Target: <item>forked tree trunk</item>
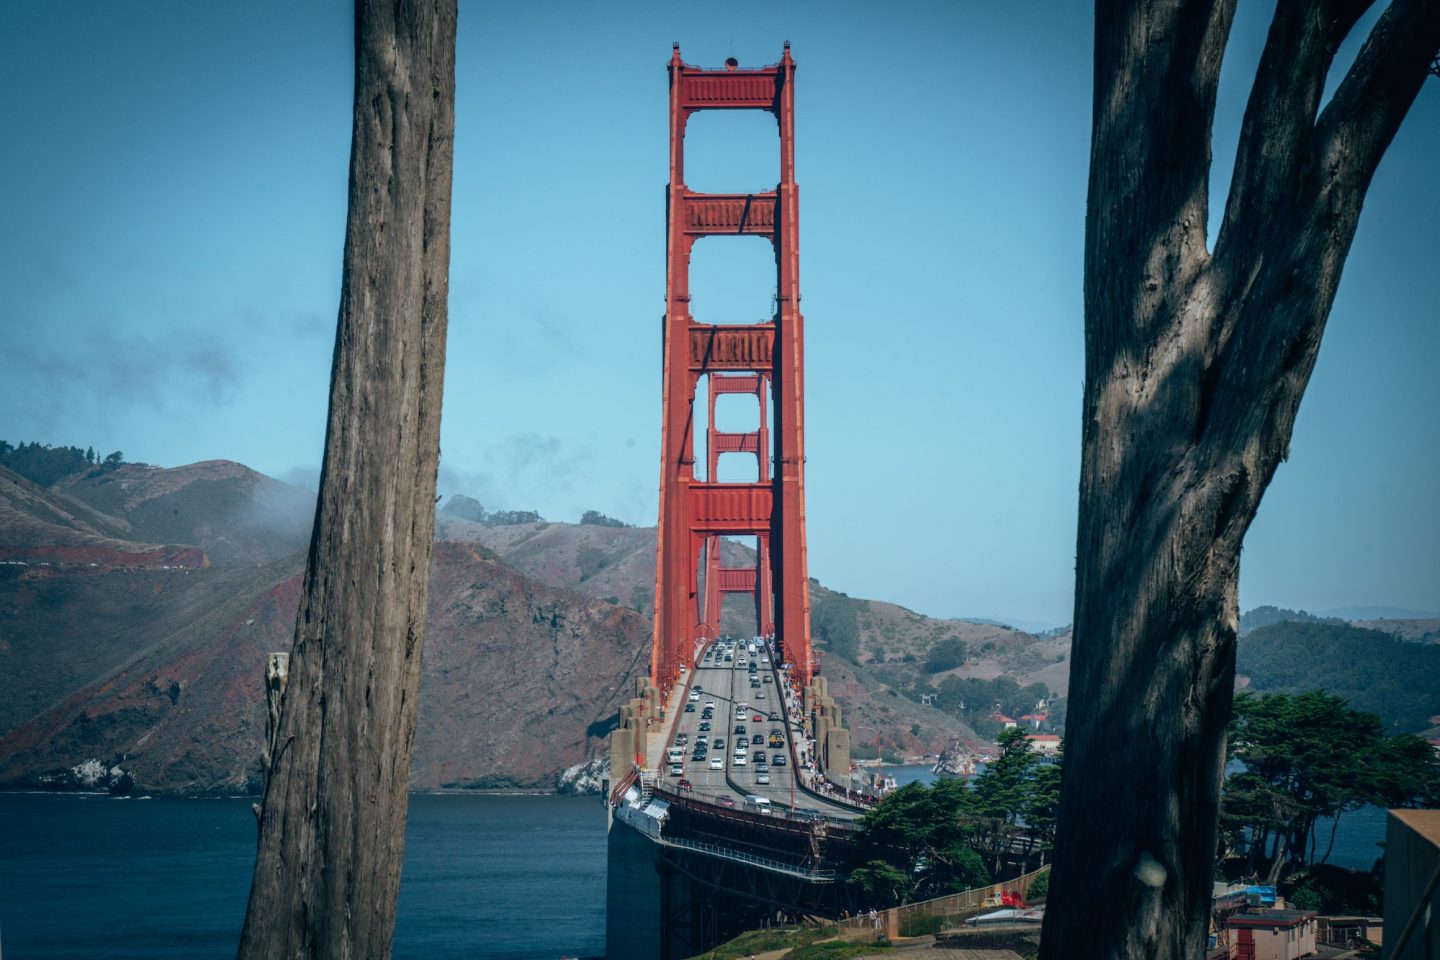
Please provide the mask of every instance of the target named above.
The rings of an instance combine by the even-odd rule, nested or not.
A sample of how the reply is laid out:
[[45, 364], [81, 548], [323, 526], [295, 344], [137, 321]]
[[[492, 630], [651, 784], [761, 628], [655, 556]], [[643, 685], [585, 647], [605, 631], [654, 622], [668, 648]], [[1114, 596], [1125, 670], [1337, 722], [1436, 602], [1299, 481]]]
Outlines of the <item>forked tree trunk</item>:
[[432, 545], [447, 313], [456, 12], [454, 0], [393, 3], [357, 2], [354, 120], [342, 286], [320, 494], [293, 649], [262, 810], [256, 867], [239, 951], [240, 958], [382, 958], [390, 955], [401, 864]]
[[1350, 0], [1279, 3], [1244, 120], [1234, 178], [1213, 254], [1207, 250], [1207, 188], [1215, 94], [1235, 0], [1102, 0], [1097, 4], [1093, 123], [1085, 256], [1086, 355], [1074, 637], [1062, 796], [1041, 957], [1051, 960], [1097, 957], [1167, 960], [1203, 957], [1218, 829], [1217, 812], [1234, 675], [1240, 543], [1287, 445], [1373, 171], [1424, 79], [1440, 40], [1440, 2], [1398, 0], [1383, 14], [1330, 104], [1316, 114], [1333, 53], [1369, 3]]

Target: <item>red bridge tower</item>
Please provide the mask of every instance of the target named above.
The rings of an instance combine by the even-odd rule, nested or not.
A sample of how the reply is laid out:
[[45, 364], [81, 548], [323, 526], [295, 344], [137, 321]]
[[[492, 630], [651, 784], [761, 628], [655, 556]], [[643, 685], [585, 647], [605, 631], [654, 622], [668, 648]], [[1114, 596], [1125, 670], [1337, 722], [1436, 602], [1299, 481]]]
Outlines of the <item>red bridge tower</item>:
[[[705, 70], [683, 63], [676, 43], [670, 64], [670, 170], [667, 211], [667, 299], [663, 330], [663, 410], [658, 552], [651, 679], [661, 690], [669, 690], [683, 665], [693, 664], [696, 640], [717, 631], [724, 592], [754, 593], [761, 632], [775, 632], [784, 659], [792, 662], [801, 687], [809, 684], [813, 671], [804, 515], [803, 319], [799, 309], [798, 192], [794, 176], [794, 64], [787, 41], [779, 64], [743, 71], [732, 58], [723, 70]], [[709, 109], [756, 109], [772, 112], [779, 126], [780, 182], [772, 192], [745, 194], [699, 194], [685, 187], [683, 137], [691, 113]], [[692, 247], [700, 238], [721, 236], [764, 237], [773, 244], [776, 266], [776, 311], [768, 323], [742, 324], [697, 321], [689, 312], [689, 266]], [[727, 433], [714, 430], [715, 399], [730, 393], [753, 394], [759, 399], [760, 421], [755, 432]], [[719, 539], [725, 535], [755, 535], [758, 544], [756, 568], [731, 569], [719, 566]], [[715, 480], [719, 453], [754, 453], [760, 463], [757, 483], [722, 483]], [[707, 470], [704, 481], [694, 478], [696, 392], [701, 376], [707, 378]], [[774, 431], [767, 424], [766, 395], [774, 414]], [[705, 556], [704, 597], [700, 589], [701, 551]]]

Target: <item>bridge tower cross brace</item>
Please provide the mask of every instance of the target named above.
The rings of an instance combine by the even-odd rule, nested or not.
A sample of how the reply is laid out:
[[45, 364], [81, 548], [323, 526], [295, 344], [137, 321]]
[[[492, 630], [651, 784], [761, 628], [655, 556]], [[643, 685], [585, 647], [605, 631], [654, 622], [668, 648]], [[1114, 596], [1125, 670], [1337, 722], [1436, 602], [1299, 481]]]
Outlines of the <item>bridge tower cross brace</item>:
[[[780, 650], [803, 688], [813, 676], [804, 508], [803, 318], [799, 308], [798, 191], [794, 174], [794, 63], [787, 41], [780, 63], [757, 69], [742, 69], [731, 59], [723, 70], [707, 70], [683, 63], [677, 43], [670, 59], [670, 174], [667, 192], [667, 299], [663, 322], [662, 458], [651, 680], [662, 690], [670, 690], [682, 667], [694, 663], [696, 641], [718, 629], [721, 594], [754, 588], [761, 629], [773, 628]], [[773, 191], [744, 194], [694, 193], [684, 183], [684, 134], [690, 114], [705, 109], [759, 109], [774, 114], [779, 128], [780, 181]], [[690, 314], [689, 269], [691, 252], [697, 239], [726, 236], [764, 237], [772, 243], [776, 265], [776, 309], [769, 321], [753, 324], [699, 322]], [[714, 431], [714, 402], [722, 392], [752, 392], [760, 398], [761, 424], [754, 433], [728, 434]], [[725, 535], [755, 535], [759, 553], [755, 572], [719, 567], [719, 538]], [[761, 467], [755, 483], [716, 482], [715, 467], [720, 452], [749, 452], [753, 448]], [[694, 477], [695, 397], [701, 376], [708, 377], [707, 472], [703, 481]], [[768, 429], [764, 412], [767, 387], [774, 416], [774, 431]], [[700, 597], [700, 555], [705, 552], [705, 598]]]

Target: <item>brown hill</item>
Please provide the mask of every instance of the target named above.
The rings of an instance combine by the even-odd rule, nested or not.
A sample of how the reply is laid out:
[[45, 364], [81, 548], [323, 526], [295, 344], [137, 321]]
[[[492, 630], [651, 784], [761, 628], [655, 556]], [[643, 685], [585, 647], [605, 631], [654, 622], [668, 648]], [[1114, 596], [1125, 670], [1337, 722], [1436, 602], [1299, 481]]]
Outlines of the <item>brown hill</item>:
[[111, 471], [89, 470], [63, 479], [48, 491], [84, 503], [96, 511], [123, 521], [131, 536], [156, 543], [188, 544], [201, 548], [214, 563], [263, 563], [297, 554], [307, 548], [315, 507], [314, 493], [272, 479], [237, 463], [215, 459], [170, 469], [130, 463]]
[[[914, 695], [952, 674], [988, 678], [1014, 670], [1022, 686], [1040, 680], [1062, 694], [1068, 680], [1068, 638], [1043, 640], [1009, 628], [927, 617], [894, 604], [847, 597], [812, 581], [813, 623], [822, 666], [853, 730], [884, 725], [886, 749], [912, 756], [939, 754], [953, 739], [977, 740], [972, 727]], [[542, 581], [627, 605], [648, 619], [652, 616], [656, 543], [656, 528], [621, 528], [548, 522], [488, 526], [453, 517], [442, 510], [437, 519], [437, 536], [480, 541], [507, 563]], [[960, 668], [930, 677], [920, 667], [935, 644], [952, 637], [963, 640], [974, 656]], [[742, 637], [756, 632], [753, 605], [742, 597], [727, 597], [721, 631]], [[754, 564], [754, 552], [740, 543], [724, 541], [722, 563], [736, 567]]]
[[169, 565], [204, 566], [203, 551], [191, 546], [178, 546], [144, 541], [125, 520], [100, 512], [81, 500], [40, 486], [0, 466], [0, 563], [11, 562], [86, 564], [110, 566], [161, 567]]
[[[171, 574], [134, 570], [94, 574], [75, 567], [0, 578], [0, 609], [27, 593], [26, 634], [0, 651], [6, 678], [52, 676], [44, 695], [24, 699], [7, 713], [0, 744], [0, 785], [73, 785], [75, 767], [124, 768], [141, 789], [189, 793], [232, 793], [255, 789], [265, 717], [261, 679], [265, 653], [289, 648], [299, 596], [301, 572], [293, 562], [279, 562], [257, 570], [231, 567]], [[477, 547], [437, 543], [412, 784], [420, 789], [454, 786], [550, 788], [558, 771], [596, 755], [608, 723], [648, 652], [648, 629], [634, 612], [541, 585], [516, 573]], [[69, 634], [87, 620], [107, 623], [103, 644], [45, 643], [46, 638]], [[0, 702], [23, 692], [9, 679], [0, 682]], [[86, 650], [56, 665], [52, 654]]]

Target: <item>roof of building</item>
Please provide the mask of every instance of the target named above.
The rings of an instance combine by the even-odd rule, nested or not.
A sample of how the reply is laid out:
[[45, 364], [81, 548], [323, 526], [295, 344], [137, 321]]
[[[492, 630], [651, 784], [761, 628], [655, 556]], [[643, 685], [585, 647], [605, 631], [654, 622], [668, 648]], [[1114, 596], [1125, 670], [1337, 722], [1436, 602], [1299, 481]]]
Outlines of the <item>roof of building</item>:
[[1034, 741], [1053, 741], [1057, 742], [1061, 739], [1059, 735], [1053, 734], [1027, 734], [1027, 739]]
[[1229, 926], [1270, 927], [1294, 927], [1306, 920], [1313, 919], [1316, 915], [1313, 911], [1295, 910], [1280, 910], [1276, 909], [1255, 913], [1243, 913], [1232, 916], [1226, 921]]

